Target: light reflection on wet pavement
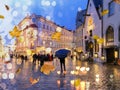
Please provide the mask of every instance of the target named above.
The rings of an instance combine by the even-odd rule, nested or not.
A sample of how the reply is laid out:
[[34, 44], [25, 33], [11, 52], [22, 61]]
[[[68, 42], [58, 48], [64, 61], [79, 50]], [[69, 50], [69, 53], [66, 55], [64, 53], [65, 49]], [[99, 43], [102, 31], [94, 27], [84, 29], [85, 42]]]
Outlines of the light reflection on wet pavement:
[[[60, 65], [58, 60], [56, 60], [52, 63], [55, 67], [56, 68], [55, 71], [51, 72], [50, 75], [44, 75], [44, 74], [40, 72], [40, 68], [39, 64], [31, 64], [33, 63], [29, 61], [21, 63], [20, 61], [18, 66], [18, 62], [14, 59], [13, 58], [12, 64], [13, 66], [11, 70], [7, 70], [5, 66], [4, 70], [0, 69], [1, 70], [1, 74], [3, 73], [5, 72], [5, 73], [9, 74], [10, 72], [15, 73], [17, 69], [21, 69], [21, 71], [20, 72], [15, 74], [15, 78], [13, 79], [2, 79], [1, 75], [0, 74], [0, 90], [120, 90], [120, 66], [117, 65], [107, 64], [94, 63], [82, 62], [80, 60], [74, 61], [76, 60], [66, 60], [66, 67], [67, 71], [66, 75], [59, 75], [58, 76], [57, 71], [60, 71]], [[80, 73], [77, 73], [71, 74], [71, 71], [75, 71], [76, 70], [76, 66], [83, 67], [89, 67], [90, 69], [90, 70], [84, 73], [83, 71], [81, 75], [81, 73], [79, 69], [78, 72]], [[32, 85], [29, 80], [31, 78], [29, 77], [38, 78], [39, 78], [39, 81], [35, 84]], [[1, 65], [3, 66], [2, 63]]]

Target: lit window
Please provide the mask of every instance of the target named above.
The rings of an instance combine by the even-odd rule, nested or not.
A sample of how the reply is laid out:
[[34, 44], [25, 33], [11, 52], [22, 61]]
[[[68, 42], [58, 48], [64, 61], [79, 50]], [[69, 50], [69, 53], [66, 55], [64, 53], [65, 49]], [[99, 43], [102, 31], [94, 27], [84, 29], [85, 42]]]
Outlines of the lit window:
[[106, 41], [109, 42], [114, 42], [114, 31], [112, 27], [110, 26], [109, 26], [106, 32]]

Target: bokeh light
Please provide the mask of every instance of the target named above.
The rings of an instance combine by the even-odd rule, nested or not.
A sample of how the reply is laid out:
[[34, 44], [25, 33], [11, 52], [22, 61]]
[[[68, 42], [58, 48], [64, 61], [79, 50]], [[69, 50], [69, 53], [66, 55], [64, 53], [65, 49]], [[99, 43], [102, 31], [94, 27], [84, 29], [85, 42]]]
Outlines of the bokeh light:
[[28, 6], [32, 5], [32, 1], [29, 0], [27, 3], [27, 5], [30, 5]]
[[21, 3], [20, 5], [20, 2], [16, 2], [15, 5], [15, 7], [20, 7]]
[[48, 20], [51, 20], [51, 17], [50, 16], [46, 16], [47, 21]]
[[91, 69], [88, 67], [86, 67], [86, 71], [89, 71]]
[[9, 79], [14, 79], [15, 76], [14, 73], [9, 73]]
[[57, 71], [57, 73], [59, 76], [61, 72], [59, 71]]
[[9, 63], [5, 66], [7, 66], [7, 69], [10, 69], [8, 70], [12, 69], [12, 65], [13, 64]]
[[25, 5], [23, 5], [22, 9], [25, 11], [29, 8]]
[[12, 15], [15, 17], [19, 14], [18, 13], [17, 11], [13, 11]]
[[50, 6], [50, 1], [46, 1], [45, 4], [46, 6]]
[[70, 83], [73, 87], [74, 85], [75, 80], [71, 80]]
[[56, 1], [54, 1], [50, 4], [53, 6], [56, 6]]
[[7, 79], [8, 77], [7, 73], [3, 73], [2, 76], [3, 79]]
[[78, 11], [81, 11], [82, 10], [81, 7], [78, 7]]

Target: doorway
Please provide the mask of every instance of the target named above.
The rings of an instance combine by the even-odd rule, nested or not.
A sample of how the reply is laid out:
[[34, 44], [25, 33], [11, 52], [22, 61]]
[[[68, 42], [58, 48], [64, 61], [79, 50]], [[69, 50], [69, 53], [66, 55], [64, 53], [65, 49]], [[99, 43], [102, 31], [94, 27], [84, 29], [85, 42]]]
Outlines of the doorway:
[[107, 48], [106, 51], [106, 55], [107, 63], [113, 63], [115, 59], [114, 56], [114, 48]]

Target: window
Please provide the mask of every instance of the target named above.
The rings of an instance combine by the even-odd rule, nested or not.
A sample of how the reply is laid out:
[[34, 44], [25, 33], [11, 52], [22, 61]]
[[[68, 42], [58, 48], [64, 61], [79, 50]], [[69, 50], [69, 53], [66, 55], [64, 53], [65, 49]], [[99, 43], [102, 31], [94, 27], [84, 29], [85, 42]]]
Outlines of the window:
[[45, 24], [43, 24], [43, 29], [45, 29]]
[[91, 8], [91, 4], [90, 2], [90, 6]]
[[111, 1], [109, 4], [109, 14], [108, 15], [110, 16], [114, 14], [115, 10], [115, 5], [114, 1]]
[[109, 26], [106, 32], [106, 42], [114, 42], [114, 31], [112, 27], [110, 26]]
[[52, 27], [50, 25], [50, 31], [52, 31]]
[[38, 28], [41, 28], [42, 24], [39, 20], [38, 24]]
[[49, 26], [47, 24], [47, 30], [49, 30]]

